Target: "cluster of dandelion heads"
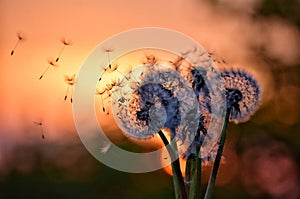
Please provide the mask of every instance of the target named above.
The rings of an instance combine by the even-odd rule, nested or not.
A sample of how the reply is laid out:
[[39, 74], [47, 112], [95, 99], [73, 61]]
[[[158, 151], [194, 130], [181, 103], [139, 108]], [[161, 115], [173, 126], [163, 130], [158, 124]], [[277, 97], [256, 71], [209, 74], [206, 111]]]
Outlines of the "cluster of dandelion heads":
[[251, 115], [253, 115], [261, 101], [261, 89], [258, 83], [253, 76], [244, 71], [231, 69], [232, 70], [225, 70], [221, 72], [221, 75], [225, 85], [226, 89], [226, 95], [227, 107], [232, 109], [231, 110], [230, 120], [236, 123], [243, 122], [247, 121]]
[[[196, 154], [196, 146], [201, 146], [201, 157], [210, 159], [211, 154], [211, 150], [214, 146], [219, 138], [220, 126], [222, 126], [222, 120], [225, 112], [219, 110], [224, 110], [226, 105], [225, 102], [225, 95], [221, 94], [225, 89], [222, 83], [220, 74], [217, 71], [212, 65], [213, 61], [210, 59], [210, 55], [207, 53], [197, 53], [191, 57], [190, 53], [184, 56], [186, 57], [190, 57], [193, 62], [198, 63], [196, 58], [200, 59], [199, 66], [193, 66], [192, 64], [188, 64], [182, 59], [178, 59], [173, 62], [177, 71], [188, 81], [194, 92], [198, 101], [198, 123], [193, 126], [192, 128], [196, 129], [196, 134], [195, 138], [189, 146], [184, 154], [184, 158]], [[185, 128], [181, 129], [185, 131]]]
[[212, 150], [215, 146], [220, 135], [221, 129], [223, 125], [223, 121], [225, 113], [225, 108], [226, 104], [225, 95], [223, 95], [224, 85], [221, 80], [221, 75], [214, 66], [209, 53], [208, 53], [195, 49], [189, 51], [185, 54], [181, 55], [190, 61], [188, 65], [185, 61], [180, 60], [181, 66], [176, 68], [180, 69], [179, 70], [181, 75], [189, 82], [189, 86], [191, 86], [197, 98], [198, 102], [198, 121], [193, 128], [196, 128], [196, 136], [195, 138], [187, 149], [186, 153], [184, 154], [186, 158], [190, 155], [195, 155], [196, 151], [195, 146], [201, 146], [201, 157], [205, 158], [212, 156]]
[[157, 132], [163, 128], [170, 130], [165, 132], [170, 133], [171, 137], [175, 137], [175, 141], [177, 142], [180, 155], [187, 157], [192, 154], [196, 154], [196, 146], [201, 145], [201, 156], [205, 157], [209, 157], [212, 149], [218, 141], [223, 124], [222, 117], [226, 106], [225, 97], [222, 95], [224, 90], [220, 75], [214, 67], [213, 62], [210, 58], [208, 53], [196, 49], [184, 53], [180, 56], [160, 57], [150, 54], [146, 55], [140, 66], [132, 68], [129, 72], [120, 69], [125, 75], [121, 75], [122, 83], [117, 89], [113, 89], [111, 101], [113, 115], [116, 122], [126, 136], [138, 139], [147, 139], [155, 136]]

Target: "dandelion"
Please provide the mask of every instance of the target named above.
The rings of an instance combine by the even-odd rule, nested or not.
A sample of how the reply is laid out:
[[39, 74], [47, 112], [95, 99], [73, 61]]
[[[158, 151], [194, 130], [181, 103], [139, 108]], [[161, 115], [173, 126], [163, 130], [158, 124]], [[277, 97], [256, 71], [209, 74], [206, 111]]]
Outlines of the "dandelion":
[[62, 39], [61, 37], [61, 41], [63, 45], [63, 46], [58, 55], [55, 61], [56, 62], [58, 62], [62, 54], [62, 52], [63, 52], [65, 47], [73, 44], [72, 43], [70, 40], [68, 41], [63, 37]]
[[112, 72], [117, 71], [119, 73], [127, 80], [129, 80], [124, 73], [119, 70], [118, 71], [119, 65], [120, 64], [114, 64], [114, 67], [110, 69], [112, 69], [111, 73]]
[[37, 125], [38, 126], [39, 126], [42, 139], [45, 139], [45, 136], [43, 132], [43, 123], [42, 122], [38, 122], [34, 121], [33, 123]]
[[[146, 70], [140, 78], [142, 82], [138, 82], [134, 83], [130, 82], [124, 82], [120, 88], [118, 93], [120, 93], [111, 99], [117, 103], [116, 112], [119, 113], [121, 119], [118, 121], [123, 130], [124, 133], [131, 137], [134, 137], [140, 139], [150, 138], [162, 127], [170, 128], [171, 132], [175, 135], [178, 130], [177, 128], [181, 116], [177, 109], [180, 108], [180, 112], [186, 113], [190, 111], [191, 106], [196, 107], [196, 101], [193, 101], [195, 96], [189, 88], [186, 81], [182, 78], [180, 78], [179, 74], [168, 69], [164, 71], [154, 71], [150, 69]], [[182, 135], [182, 139], [186, 138], [186, 136]], [[180, 104], [177, 98], [180, 97]], [[165, 124], [161, 122], [166, 121]]]
[[109, 68], [107, 67], [105, 67], [104, 70], [100, 76], [99, 81], [100, 82], [102, 80], [103, 76], [105, 73]]
[[41, 80], [51, 66], [53, 67], [57, 67], [58, 66], [54, 60], [50, 58], [48, 60], [48, 65], [44, 71], [39, 78], [39, 80]]
[[24, 40], [24, 37], [19, 33], [17, 34], [18, 40], [15, 45], [10, 54], [12, 56], [14, 53], [16, 49], [20, 42]]
[[[172, 161], [175, 160], [177, 155], [187, 151], [183, 148], [188, 145], [195, 135], [195, 127], [199, 121], [197, 110], [198, 110], [198, 102], [194, 92], [190, 87], [190, 83], [177, 72], [165, 66], [152, 62], [156, 59], [148, 57], [147, 66], [141, 72], [138, 68], [139, 77], [139, 81], [135, 82], [127, 81], [121, 86], [118, 93], [113, 93], [112, 101], [116, 103], [112, 107], [114, 112], [117, 112], [116, 121], [126, 136], [133, 137], [139, 139], [147, 139], [157, 135], [161, 138], [166, 146]], [[174, 174], [180, 179], [178, 190], [184, 189], [184, 181], [180, 169], [180, 165], [178, 159], [171, 164], [174, 170]], [[172, 140], [171, 145], [175, 148], [170, 149], [169, 142], [165, 134], [161, 129], [167, 129]], [[186, 194], [185, 190], [181, 191], [183, 197]], [[183, 143], [177, 149], [177, 143]]]
[[112, 65], [111, 67], [110, 53], [114, 51], [114, 49], [108, 48], [107, 47], [104, 51], [107, 53], [108, 65], [111, 70]]
[[221, 76], [225, 85], [226, 93], [226, 112], [224, 124], [221, 135], [218, 148], [216, 154], [212, 172], [205, 195], [205, 199], [211, 198], [212, 196], [213, 189], [218, 171], [222, 156], [223, 148], [225, 143], [227, 126], [229, 121], [233, 121], [236, 123], [247, 121], [257, 108], [260, 102], [261, 96], [261, 92], [260, 87], [256, 80], [249, 74], [244, 71], [231, 69], [233, 70], [225, 70], [221, 72]]
[[146, 54], [145, 59], [143, 62], [144, 65], [150, 64], [148, 65], [155, 65], [153, 64], [157, 63], [158, 60], [157, 59], [154, 55], [150, 54], [151, 55], [147, 55]]
[[[198, 114], [199, 114], [198, 118], [198, 122], [194, 124], [191, 128], [192, 128], [196, 129], [196, 133], [194, 139], [187, 148], [188, 149], [184, 152], [183, 157], [188, 159], [188, 164], [190, 159], [190, 161], [192, 161], [197, 158], [204, 140], [207, 135], [207, 129], [208, 129], [211, 117], [211, 101], [209, 90], [207, 86], [203, 77], [204, 74], [205, 76], [205, 71], [199, 67], [197, 69], [195, 68], [191, 68], [190, 72], [191, 80], [190, 78], [191, 85], [196, 96], [198, 100]], [[188, 129], [184, 128], [183, 127], [182, 131], [186, 131]], [[188, 181], [191, 179], [187, 179]]]
[[101, 89], [103, 90], [98, 90], [96, 91], [96, 95], [100, 95], [101, 99], [101, 106], [104, 113], [105, 111], [104, 102], [103, 98], [103, 94], [108, 90], [105, 89]]
[[[189, 65], [187, 69], [187, 78], [190, 82], [194, 92], [198, 100], [199, 113], [198, 121], [193, 124], [190, 128], [196, 129], [196, 133], [194, 136], [194, 138], [187, 148], [185, 154], [184, 152], [183, 157], [186, 161], [186, 165], [185, 172], [186, 174], [185, 179], [187, 190], [189, 190], [190, 198], [198, 197], [201, 194], [199, 193], [201, 184], [201, 166], [204, 161], [206, 157], [203, 157], [200, 155], [203, 143], [206, 136], [209, 136], [207, 131], [211, 117], [211, 107], [212, 99], [211, 101], [209, 90], [205, 82], [204, 75], [206, 75], [205, 69], [200, 67], [196, 67]], [[187, 129], [181, 129], [184, 131]]]
[[261, 90], [259, 85], [255, 79], [251, 75], [244, 71], [240, 70], [226, 70], [221, 72], [221, 76], [224, 82], [226, 89], [226, 93], [227, 107], [231, 109], [230, 117], [230, 121], [232, 121], [236, 123], [243, 122], [247, 121], [251, 115], [253, 115], [261, 101]]
[[72, 104], [73, 101], [73, 97], [72, 99], [73, 91], [73, 87], [75, 83], [75, 74], [71, 75], [73, 76], [68, 76], [66, 75], [64, 76], [66, 84], [67, 83], [68, 84], [66, 92], [64, 99], [65, 100], [67, 99], [69, 92], [70, 88], [71, 89], [70, 100]]
[[104, 145], [104, 146], [100, 148], [100, 152], [103, 154], [106, 154], [110, 148], [112, 144], [111, 142], [106, 142], [105, 140]]
[[170, 90], [166, 89], [161, 85], [152, 83], [149, 84], [145, 84], [138, 88], [137, 93], [141, 98], [141, 110], [137, 111], [137, 118], [142, 121], [145, 121], [146, 125], [149, 125], [150, 121], [153, 117], [152, 116], [150, 120], [150, 114], [149, 112], [151, 107], [155, 104], [155, 100], [154, 95], [157, 95], [158, 99], [158, 100], [162, 105], [166, 112], [167, 116], [166, 123], [165, 121], [164, 127], [168, 128], [175, 137], [175, 131], [177, 127], [178, 127], [180, 123], [181, 117], [179, 109], [180, 104], [177, 98], [175, 97], [174, 96]]
[[[173, 167], [175, 172], [178, 179], [179, 185], [181, 192], [183, 198], [186, 198], [186, 194], [182, 174], [180, 168], [179, 160], [176, 157], [176, 152], [170, 147], [169, 142], [160, 128], [164, 127], [170, 130], [172, 139], [176, 136], [175, 132], [177, 127], [180, 125], [181, 118], [180, 109], [180, 103], [177, 97], [175, 97], [171, 90], [167, 89], [163, 85], [156, 83], [147, 83], [142, 85], [135, 90], [135, 94], [140, 97], [139, 101], [140, 107], [136, 112], [136, 119], [153, 130], [153, 132], [157, 132], [167, 148], [169, 154], [171, 158]], [[164, 108], [166, 117], [164, 124], [162, 124], [161, 115], [161, 111], [159, 107], [157, 111], [155, 105], [159, 102], [162, 108]]]

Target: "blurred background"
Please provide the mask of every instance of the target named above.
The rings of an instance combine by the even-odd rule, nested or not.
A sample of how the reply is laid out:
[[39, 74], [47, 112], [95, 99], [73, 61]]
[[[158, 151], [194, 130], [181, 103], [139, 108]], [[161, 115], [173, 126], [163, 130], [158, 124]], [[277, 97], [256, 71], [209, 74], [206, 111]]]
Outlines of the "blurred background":
[[[163, 170], [142, 174], [130, 174], [110, 169], [93, 158], [83, 146], [77, 134], [72, 117], [72, 108], [69, 100], [63, 101], [68, 84], [64, 83], [64, 75], [76, 74], [81, 65], [90, 52], [102, 41], [115, 34], [129, 29], [150, 26], [156, 26], [177, 30], [193, 38], [217, 58], [226, 60], [226, 67], [242, 68], [253, 74], [263, 89], [263, 99], [258, 110], [247, 123], [239, 124], [230, 124], [224, 152], [224, 159], [219, 172], [214, 198], [282, 198], [293, 199], [300, 198], [299, 188], [300, 184], [299, 172], [300, 158], [300, 86], [300, 38], [299, 31], [300, 23], [300, 0], [204, 0], [128, 1], [114, 0], [108, 1], [86, 0], [38, 0], [0, 0], [0, 90], [1, 94], [0, 107], [0, 198], [162, 198], [174, 198], [171, 176]], [[142, 150], [145, 142], [141, 144], [118, 135], [115, 141], [124, 147], [134, 150]], [[57, 57], [64, 45], [59, 39], [64, 38], [73, 44], [65, 46], [60, 58], [57, 67], [50, 67], [42, 80], [38, 79], [50, 62]], [[207, 181], [211, 167], [204, 165], [204, 184]], [[112, 138], [116, 131], [111, 129]]]

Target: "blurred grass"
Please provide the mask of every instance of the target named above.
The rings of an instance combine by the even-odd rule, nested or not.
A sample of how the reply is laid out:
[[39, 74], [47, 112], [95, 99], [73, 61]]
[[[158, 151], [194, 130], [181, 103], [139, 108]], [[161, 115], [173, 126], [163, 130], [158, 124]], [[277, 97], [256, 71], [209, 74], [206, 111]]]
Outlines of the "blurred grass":
[[[40, 157], [34, 157], [42, 161], [35, 162], [34, 169], [24, 172], [19, 169], [15, 169], [6, 176], [0, 177], [0, 198], [6, 199], [15, 198], [102, 198], [173, 198], [172, 178], [163, 171], [141, 174], [130, 174], [114, 170], [103, 165], [92, 157], [84, 148], [76, 149], [77, 153], [82, 153], [77, 150], [83, 150], [84, 152], [80, 162], [70, 166], [70, 168], [64, 168], [60, 165], [53, 164], [44, 158], [41, 153], [34, 151], [41, 151], [38, 147], [26, 148], [26, 153], [40, 154]], [[79, 168], [84, 167], [87, 163], [92, 172]], [[59, 152], [55, 155], [59, 156], [61, 153]], [[21, 164], [16, 160], [15, 164]], [[69, 158], [67, 157], [57, 157], [60, 158]]]

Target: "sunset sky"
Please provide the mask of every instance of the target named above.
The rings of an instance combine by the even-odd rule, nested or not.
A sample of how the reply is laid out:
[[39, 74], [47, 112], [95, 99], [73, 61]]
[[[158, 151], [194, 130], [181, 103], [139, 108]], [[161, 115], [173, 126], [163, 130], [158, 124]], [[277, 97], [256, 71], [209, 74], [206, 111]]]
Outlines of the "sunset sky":
[[[257, 113], [246, 124], [228, 126], [230, 131], [225, 147], [225, 166], [221, 166], [220, 184], [228, 183], [237, 176], [243, 175], [246, 192], [257, 194], [256, 186], [261, 188], [264, 194], [268, 188], [273, 191], [275, 186], [269, 181], [279, 182], [276, 177], [281, 175], [287, 177], [297, 176], [299, 161], [294, 158], [292, 151], [299, 155], [300, 87], [299, 83], [300, 43], [299, 25], [290, 19], [282, 17], [277, 13], [273, 15], [263, 15], [259, 9], [267, 0], [153, 0], [149, 1], [131, 0], [0, 0], [0, 91], [1, 95], [0, 108], [0, 187], [9, 181], [14, 170], [29, 171], [29, 176], [24, 182], [29, 178], [35, 179], [33, 168], [39, 173], [39, 167], [44, 167], [42, 178], [58, 187], [62, 185], [69, 186], [65, 179], [55, 176], [57, 171], [44, 169], [49, 165], [57, 166], [72, 179], [89, 179], [84, 184], [107, 194], [110, 199], [110, 191], [124, 186], [113, 181], [100, 185], [93, 181], [95, 165], [99, 166], [101, 172], [97, 174], [101, 183], [103, 173], [107, 174], [107, 178], [123, 182], [134, 191], [141, 185], [148, 183], [152, 185], [139, 193], [149, 193], [153, 190], [159, 194], [159, 188], [171, 193], [171, 179], [168, 185], [168, 175], [155, 174], [146, 180], [139, 175], [115, 173], [94, 160], [81, 143], [75, 127], [70, 99], [64, 100], [67, 86], [63, 76], [76, 74], [90, 53], [102, 42], [112, 36], [126, 30], [147, 27], [160, 27], [174, 30], [193, 38], [218, 60], [227, 60], [220, 68], [241, 68], [251, 73], [261, 86], [263, 91], [261, 104]], [[110, 138], [118, 140], [120, 133], [117, 127], [111, 124], [112, 117], [101, 113], [100, 99], [97, 95], [98, 115]], [[64, 49], [56, 67], [51, 67], [40, 81], [39, 78], [48, 65], [48, 60], [55, 60], [63, 47], [62, 38], [73, 43]], [[267, 176], [268, 172], [259, 172], [263, 170], [278, 171], [273, 158], [286, 164], [287, 176], [284, 169], [275, 176]], [[260, 181], [253, 181], [252, 176], [253, 170], [262, 175]], [[11, 52], [18, 41], [18, 34], [24, 37], [18, 44], [11, 57]], [[300, 184], [300, 180], [295, 177], [295, 181], [289, 181], [296, 187]], [[209, 167], [205, 167], [203, 176], [207, 180]], [[243, 152], [237, 150], [240, 141], [245, 148]], [[34, 189], [37, 183], [33, 180], [28, 186]], [[7, 184], [15, 191], [15, 181]], [[140, 142], [140, 146], [148, 146], [145, 140]], [[70, 192], [77, 196], [73, 184]], [[78, 189], [84, 195], [88, 189]], [[279, 139], [276, 136], [287, 139], [287, 143]], [[152, 188], [157, 186], [155, 180], [159, 182], [158, 189]], [[262, 143], [252, 149], [253, 144]], [[75, 147], [64, 148], [68, 144]], [[272, 156], [274, 151], [280, 155]], [[42, 123], [42, 132], [38, 122]], [[127, 198], [132, 198], [128, 191]], [[292, 187], [287, 183], [283, 182], [288, 187]], [[266, 137], [264, 133], [272, 135]], [[148, 150], [155, 150], [149, 146]], [[6, 192], [10, 195], [10, 189]], [[28, 192], [24, 189], [22, 193]], [[6, 180], [2, 180], [3, 175]]]
[[[150, 26], [169, 28], [183, 33], [191, 37], [201, 44], [207, 51], [212, 52], [219, 58], [224, 59], [232, 66], [238, 66], [248, 70], [256, 75], [264, 90], [264, 102], [269, 101], [273, 94], [273, 89], [264, 89], [273, 83], [266, 63], [259, 59], [253, 51], [256, 47], [264, 49], [269, 56], [284, 64], [296, 64], [299, 60], [299, 32], [297, 28], [281, 19], [274, 18], [255, 20], [250, 16], [253, 10], [261, 1], [253, 0], [244, 1], [236, 0], [231, 4], [224, 0], [220, 6], [213, 7], [208, 1], [159, 0], [147, 1], [133, 0], [129, 1], [115, 0], [108, 1], [90, 0], [55, 0], [49, 1], [19, 0], [0, 0], [0, 24], [1, 28], [0, 37], [0, 90], [2, 94], [0, 106], [0, 147], [7, 140], [6, 145], [13, 144], [20, 141], [30, 134], [35, 133], [40, 136], [39, 128], [32, 121], [42, 122], [47, 139], [54, 140], [64, 138], [70, 132], [75, 130], [70, 101], [63, 101], [67, 85], [64, 81], [64, 75], [71, 75], [76, 73], [90, 52], [101, 42], [111, 36], [125, 30]], [[72, 45], [66, 46], [58, 63], [59, 67], [55, 68], [51, 67], [42, 80], [38, 79], [47, 66], [47, 61], [50, 57], [55, 59], [63, 46], [60, 40], [62, 37], [72, 41]], [[18, 44], [13, 56], [9, 55], [18, 40], [17, 32], [24, 36], [24, 40]]]

